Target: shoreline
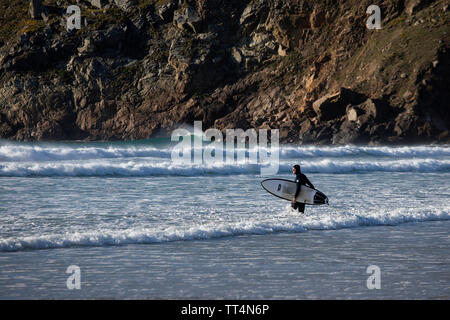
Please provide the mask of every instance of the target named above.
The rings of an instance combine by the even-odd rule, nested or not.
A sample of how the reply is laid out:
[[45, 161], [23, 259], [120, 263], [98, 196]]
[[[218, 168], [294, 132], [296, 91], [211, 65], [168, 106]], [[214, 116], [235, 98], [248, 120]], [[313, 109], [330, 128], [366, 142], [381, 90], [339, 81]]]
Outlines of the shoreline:
[[[318, 231], [311, 230], [304, 233], [285, 232], [262, 235], [245, 235], [215, 239], [121, 246], [63, 248], [56, 250], [40, 250], [9, 253], [0, 252], [0, 261], [3, 266], [0, 275], [1, 299], [56, 299], [265, 299], [448, 299], [450, 295], [448, 284], [448, 255], [444, 253], [449, 244], [447, 233], [449, 221], [433, 221], [425, 223], [410, 223], [394, 226], [384, 226]], [[81, 290], [69, 290], [65, 288], [66, 268], [70, 265], [79, 265], [81, 270]], [[367, 289], [366, 283], [369, 276], [366, 269], [372, 265], [380, 266], [381, 274], [381, 290]]]

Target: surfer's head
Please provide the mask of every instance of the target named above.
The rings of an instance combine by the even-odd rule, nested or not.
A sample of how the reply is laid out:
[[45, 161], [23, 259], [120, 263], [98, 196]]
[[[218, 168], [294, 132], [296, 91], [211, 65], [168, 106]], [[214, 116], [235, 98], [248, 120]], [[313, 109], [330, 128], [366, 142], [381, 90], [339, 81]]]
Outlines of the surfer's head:
[[294, 174], [298, 174], [301, 173], [301, 170], [299, 165], [297, 164], [293, 166], [293, 172]]

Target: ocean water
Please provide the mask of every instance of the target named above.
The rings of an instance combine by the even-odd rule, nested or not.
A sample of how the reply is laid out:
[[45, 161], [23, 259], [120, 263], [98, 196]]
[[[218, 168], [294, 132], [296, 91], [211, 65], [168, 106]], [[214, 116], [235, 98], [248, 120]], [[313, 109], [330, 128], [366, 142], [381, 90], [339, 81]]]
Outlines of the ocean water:
[[[260, 183], [266, 177], [260, 175], [260, 163], [205, 164], [175, 163], [171, 160], [172, 147], [161, 139], [133, 142], [108, 142], [24, 143], [0, 141], [0, 299], [111, 298], [128, 299], [187, 298], [226, 299], [369, 298], [401, 298], [450, 299], [450, 146], [434, 146], [362, 147], [280, 146], [279, 173], [271, 177], [292, 179], [291, 168], [297, 162], [314, 185], [329, 197], [330, 206], [307, 206], [305, 216], [291, 211], [289, 202], [274, 197], [263, 190]], [[381, 289], [369, 289], [366, 284], [368, 265], [377, 265], [381, 272]], [[66, 284], [69, 265], [79, 266], [81, 273], [81, 289], [69, 290]]]

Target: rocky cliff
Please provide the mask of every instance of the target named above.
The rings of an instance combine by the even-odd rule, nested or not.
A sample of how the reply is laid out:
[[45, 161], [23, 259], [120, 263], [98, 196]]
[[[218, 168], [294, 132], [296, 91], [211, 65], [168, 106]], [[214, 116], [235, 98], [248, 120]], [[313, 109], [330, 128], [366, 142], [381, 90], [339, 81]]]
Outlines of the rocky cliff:
[[[19, 140], [93, 140], [140, 139], [169, 134], [178, 125], [201, 119], [204, 128], [262, 128], [279, 129], [282, 143], [343, 144], [412, 143], [449, 142], [450, 115], [449, 108], [449, 10], [446, 0], [396, 0], [374, 2], [362, 0], [123, 0], [57, 1], [0, 1], [0, 137]], [[81, 29], [67, 30], [67, 6], [75, 3], [81, 8]], [[367, 8], [376, 3], [381, 9], [382, 29], [366, 28]]]

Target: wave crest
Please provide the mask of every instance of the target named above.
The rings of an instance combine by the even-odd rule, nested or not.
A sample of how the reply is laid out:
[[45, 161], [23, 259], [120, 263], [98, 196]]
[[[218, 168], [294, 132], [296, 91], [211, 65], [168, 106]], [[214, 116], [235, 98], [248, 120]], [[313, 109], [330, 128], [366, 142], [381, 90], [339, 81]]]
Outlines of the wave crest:
[[267, 234], [278, 232], [305, 232], [309, 230], [330, 230], [352, 228], [366, 226], [372, 226], [397, 225], [412, 222], [437, 221], [450, 220], [449, 208], [425, 210], [404, 208], [396, 209], [390, 212], [373, 212], [365, 215], [349, 214], [337, 214], [324, 213], [313, 215], [308, 215], [300, 218], [296, 214], [294, 218], [287, 207], [286, 210], [275, 216], [252, 220], [217, 224], [196, 225], [189, 227], [178, 226], [161, 229], [143, 228], [132, 228], [124, 230], [104, 230], [84, 232], [74, 232], [57, 235], [43, 235], [9, 239], [0, 239], [0, 251], [15, 251], [60, 248], [83, 246], [104, 246], [138, 244], [149, 244], [179, 241], [199, 240], [244, 235]]
[[[216, 164], [174, 164], [170, 161], [156, 162], [147, 162], [130, 160], [123, 162], [93, 161], [77, 162], [50, 162], [38, 163], [20, 162], [0, 164], [0, 176], [9, 177], [52, 176], [161, 176], [165, 175], [186, 176], [219, 175], [260, 174], [260, 169], [268, 164], [242, 162], [230, 164], [220, 162]], [[336, 174], [343, 173], [386, 172], [450, 172], [450, 160], [421, 159], [399, 160], [394, 161], [346, 160], [336, 161], [329, 159], [314, 161], [303, 161], [301, 164], [304, 171], [310, 173], [332, 173]], [[290, 173], [292, 163], [281, 162], [279, 166], [279, 173]]]
[[[114, 145], [104, 146], [81, 146], [57, 145], [53, 146], [33, 145], [26, 145], [14, 143], [0, 144], [0, 161], [32, 161], [36, 162], [47, 161], [83, 160], [100, 159], [142, 158], [151, 157], [166, 159], [171, 158], [172, 148], [158, 148], [151, 146], [126, 146], [128, 147]], [[342, 146], [280, 146], [280, 159], [286, 159], [320, 157], [331, 157], [335, 158], [344, 157], [362, 157], [366, 156], [381, 157], [396, 157], [400, 158], [409, 157], [450, 157], [450, 147], [444, 146], [418, 146], [388, 147], [384, 146], [378, 147]], [[266, 148], [261, 147], [256, 150], [267, 151]]]

